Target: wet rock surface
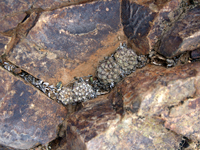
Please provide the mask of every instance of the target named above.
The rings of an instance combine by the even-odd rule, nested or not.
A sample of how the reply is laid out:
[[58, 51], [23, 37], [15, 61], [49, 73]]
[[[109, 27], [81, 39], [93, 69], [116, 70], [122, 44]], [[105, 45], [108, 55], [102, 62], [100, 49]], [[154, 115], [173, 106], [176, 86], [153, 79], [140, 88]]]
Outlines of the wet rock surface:
[[56, 138], [57, 134], [57, 127], [64, 119], [67, 113], [66, 109], [62, 106], [53, 101], [48, 98], [43, 94], [29, 85], [28, 85], [18, 78], [1, 68], [0, 69], [0, 74], [1, 78], [0, 83], [0, 95], [1, 99], [0, 104], [0, 120], [1, 118], [0, 127], [0, 143], [4, 145], [12, 147], [18, 149], [28, 149], [39, 144], [45, 144]]
[[199, 42], [199, 16], [200, 4], [198, 0], [164, 0], [160, 1], [146, 0], [103, 0], [99, 1], [87, 0], [76, 0], [72, 1], [62, 0], [25, 0], [15, 1], [8, 0], [0, 2], [0, 18], [1, 22], [0, 29], [0, 112], [0, 149], [29, 149], [33, 150], [68, 149], [177, 149], [200, 149], [199, 128], [199, 99], [200, 93]]

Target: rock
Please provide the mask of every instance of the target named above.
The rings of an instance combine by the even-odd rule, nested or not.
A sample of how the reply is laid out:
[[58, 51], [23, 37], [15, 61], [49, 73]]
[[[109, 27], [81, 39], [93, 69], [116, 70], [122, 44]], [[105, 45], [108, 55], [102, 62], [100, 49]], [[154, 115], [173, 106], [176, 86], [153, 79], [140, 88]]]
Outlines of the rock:
[[147, 38], [149, 42], [149, 50], [155, 49], [155, 50], [159, 49], [160, 43], [160, 41], [162, 38], [168, 31], [171, 25], [172, 26], [173, 26], [173, 22], [175, 22], [180, 16], [183, 12], [183, 10], [179, 8], [180, 4], [181, 4], [182, 0], [171, 0], [164, 5], [162, 9], [160, 9], [157, 16], [152, 24], [152, 28], [147, 36]]
[[162, 8], [162, 6], [167, 2], [171, 0], [162, 0], [158, 1], [150, 0], [130, 0], [140, 5], [148, 6], [149, 8], [154, 10], [157, 9]]
[[35, 25], [36, 21], [38, 18], [40, 13], [39, 10], [35, 10], [37, 11], [32, 12], [28, 18], [21, 23], [20, 23], [18, 28], [17, 31], [17, 37], [20, 38], [24, 38], [32, 27]]
[[9, 0], [5, 1], [1, 1], [0, 4], [0, 12], [1, 12], [0, 16], [0, 20], [5, 19], [3, 18], [9, 17], [11, 21], [11, 22], [15, 22], [16, 21], [11, 19], [16, 19], [18, 18], [13, 17], [15, 18], [12, 18], [12, 16], [16, 16], [24, 14], [24, 12], [28, 10], [30, 7], [31, 9], [32, 2], [33, 4], [32, 0], [19, 0], [11, 1], [13, 0]]
[[200, 48], [197, 49], [192, 51], [191, 53], [191, 57], [192, 59], [196, 59], [200, 58]]
[[121, 115], [118, 114], [114, 106], [111, 102], [111, 99], [107, 99], [106, 95], [84, 103], [83, 109], [78, 112], [73, 114], [65, 121], [64, 126], [60, 135], [62, 140], [55, 142], [49, 145], [52, 149], [60, 150], [63, 149], [77, 149], [81, 150], [88, 149], [88, 150], [93, 149], [130, 149], [130, 147], [136, 149], [159, 149], [163, 148], [167, 149], [172, 148], [178, 148], [179, 144], [182, 140], [181, 136], [173, 133], [169, 131], [163, 127], [162, 123], [154, 119], [148, 118], [140, 119], [134, 115], [126, 115], [121, 118]]
[[200, 114], [199, 116], [200, 106], [200, 97], [195, 97], [197, 98], [188, 99], [184, 100], [182, 105], [179, 105], [174, 107], [170, 109], [169, 113], [170, 114], [163, 117], [166, 121], [165, 123], [165, 127], [177, 133], [178, 134], [180, 134], [194, 141], [200, 140], [199, 120]]
[[57, 150], [64, 149], [82, 149], [86, 148], [85, 142], [86, 143], [102, 132], [106, 131], [112, 123], [118, 122], [120, 118], [119, 114], [118, 116], [117, 114], [113, 108], [110, 100], [105, 97], [107, 96], [102, 96], [90, 101], [88, 101], [83, 103], [83, 108], [79, 111], [71, 115], [65, 120], [63, 129], [62, 130], [63, 134], [59, 136], [63, 136], [64, 134], [64, 139], [57, 145], [51, 146], [52, 148]]
[[0, 20], [1, 21], [0, 28], [0, 32], [5, 32], [9, 30], [13, 29], [21, 22], [23, 22], [21, 21], [25, 18], [26, 14], [27, 13], [20, 13], [18, 14], [17, 14], [13, 16], [6, 16], [5, 18], [1, 19]]
[[199, 6], [197, 6], [191, 1], [183, 0], [179, 0], [163, 1], [164, 3], [155, 2], [149, 1], [140, 1], [138, 0], [134, 1], [122, 0], [122, 11], [121, 16], [125, 34], [128, 38], [130, 46], [139, 54], [149, 54], [149, 51], [154, 50], [166, 57], [171, 58], [176, 56], [186, 51], [190, 51], [195, 49], [200, 46], [199, 35], [199, 10]]
[[11, 39], [10, 37], [4, 36], [0, 34], [0, 55], [1, 55], [6, 51], [4, 50], [8, 47], [6, 45], [8, 44]]
[[135, 149], [133, 150], [160, 149], [178, 149], [179, 147], [179, 143], [180, 143], [182, 139], [181, 135], [178, 135], [164, 128], [159, 122], [154, 119], [144, 118], [145, 119], [140, 119], [133, 115], [125, 115], [125, 117], [119, 122], [115, 124], [110, 125], [106, 132], [100, 134], [86, 143], [86, 146], [88, 150], [98, 149], [100, 150], [113, 149], [119, 150], [121, 149], [126, 150]]
[[200, 73], [199, 62], [195, 62], [190, 64], [177, 66], [172, 68], [167, 68], [155, 66], [148, 65], [141, 69], [136, 71], [127, 77], [121, 82], [116, 86], [116, 90], [114, 90], [109, 94], [111, 95], [115, 94], [122, 95], [123, 106], [125, 110], [133, 112], [138, 112], [139, 115], [144, 116], [158, 116], [165, 113], [166, 110], [170, 107], [177, 105], [182, 101], [189, 97], [193, 97], [200, 94], [200, 89], [199, 91], [200, 84], [199, 79], [200, 81]]
[[28, 149], [39, 144], [46, 144], [52, 140], [57, 137], [57, 127], [64, 119], [67, 114], [65, 107], [56, 103], [37, 90], [31, 86], [27, 84], [19, 78], [16, 77], [4, 69], [0, 68], [0, 78], [1, 76], [0, 85], [0, 129], [0, 144], [18, 149]]
[[127, 37], [129, 39], [129, 43], [131, 43], [131, 47], [139, 54], [148, 54], [149, 48], [149, 44], [146, 36], [147, 36], [150, 30], [152, 25], [151, 25], [157, 13], [152, 11], [149, 7], [137, 4], [128, 0], [122, 0], [121, 7], [121, 15], [124, 33]]
[[186, 13], [184, 18], [176, 22], [172, 28], [164, 35], [161, 41], [160, 48], [159, 46], [158, 52], [163, 55], [169, 58], [176, 56], [186, 51], [191, 51], [196, 49], [200, 47], [200, 34], [199, 36], [200, 28], [200, 21], [199, 23], [200, 17], [199, 15], [200, 11], [200, 6], [197, 7], [190, 10]]
[[0, 149], [3, 150], [16, 150], [14, 148], [6, 147], [2, 145], [0, 145]]
[[66, 84], [72, 80], [74, 76], [86, 76], [90, 74], [94, 75], [99, 61], [103, 59], [106, 56], [114, 52], [119, 45], [118, 37], [122, 35], [122, 29], [120, 23], [120, 5], [119, 1], [101, 1], [74, 6], [66, 7], [43, 13], [36, 24], [31, 30], [26, 38], [21, 41], [13, 50], [9, 57], [9, 60], [34, 76], [50, 83], [56, 83], [61, 80], [63, 84]]
[[36, 0], [33, 5], [33, 8], [41, 8], [45, 10], [50, 10], [61, 7], [66, 6], [79, 4], [89, 2], [94, 0], [72, 0], [74, 1], [66, 0]]

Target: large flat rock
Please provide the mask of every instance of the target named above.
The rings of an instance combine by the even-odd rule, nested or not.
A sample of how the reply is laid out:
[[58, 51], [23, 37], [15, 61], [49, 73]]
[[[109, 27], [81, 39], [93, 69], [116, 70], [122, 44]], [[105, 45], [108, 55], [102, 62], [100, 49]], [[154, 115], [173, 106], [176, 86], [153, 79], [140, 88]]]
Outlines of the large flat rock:
[[119, 38], [122, 34], [122, 30], [120, 22], [120, 2], [112, 0], [110, 1], [100, 1], [84, 4], [77, 6], [72, 6], [43, 13], [36, 24], [29, 33], [26, 39], [22, 40], [13, 50], [9, 58], [9, 60], [23, 69], [36, 77], [48, 82], [53, 83], [61, 81], [65, 84], [72, 80], [74, 76], [86, 76], [90, 74], [95, 74], [96, 69], [98, 62], [108, 55], [115, 51], [115, 50], [119, 45]]
[[45, 144], [56, 138], [57, 134], [57, 127], [64, 119], [67, 113], [66, 108], [58, 104], [50, 99], [42, 93], [26, 83], [20, 79], [14, 76], [5, 70], [0, 67], [0, 78], [1, 76], [0, 83], [0, 144], [18, 149], [28, 149], [38, 144]]

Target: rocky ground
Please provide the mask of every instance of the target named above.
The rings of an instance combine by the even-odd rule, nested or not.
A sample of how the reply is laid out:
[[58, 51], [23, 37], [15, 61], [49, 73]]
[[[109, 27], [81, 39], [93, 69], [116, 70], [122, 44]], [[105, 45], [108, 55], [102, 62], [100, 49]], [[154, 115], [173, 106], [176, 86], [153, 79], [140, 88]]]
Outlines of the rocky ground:
[[97, 1], [89, 0], [14, 0], [0, 1], [0, 78], [0, 149], [5, 150], [25, 149], [36, 150], [83, 150], [88, 149], [111, 150], [139, 150], [143, 149], [156, 150], [187, 150], [200, 149], [200, 114], [200, 32], [200, 0], [194, 0], [101, 0]]

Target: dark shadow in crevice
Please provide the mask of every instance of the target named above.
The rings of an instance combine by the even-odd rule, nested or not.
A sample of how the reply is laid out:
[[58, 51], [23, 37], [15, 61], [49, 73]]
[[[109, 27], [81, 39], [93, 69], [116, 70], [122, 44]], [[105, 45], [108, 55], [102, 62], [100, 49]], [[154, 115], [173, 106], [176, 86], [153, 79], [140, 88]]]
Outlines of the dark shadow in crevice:
[[178, 150], [184, 150], [184, 149], [189, 147], [191, 145], [189, 143], [192, 141], [187, 138], [188, 137], [183, 136], [182, 140], [179, 144], [179, 148], [180, 147]]

